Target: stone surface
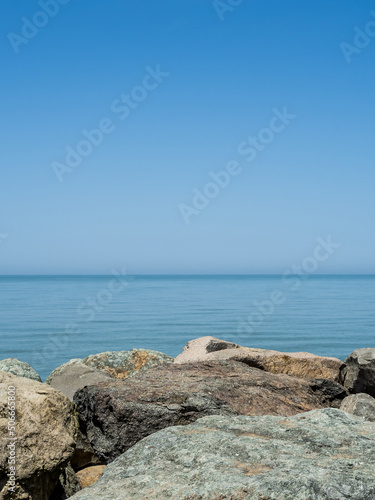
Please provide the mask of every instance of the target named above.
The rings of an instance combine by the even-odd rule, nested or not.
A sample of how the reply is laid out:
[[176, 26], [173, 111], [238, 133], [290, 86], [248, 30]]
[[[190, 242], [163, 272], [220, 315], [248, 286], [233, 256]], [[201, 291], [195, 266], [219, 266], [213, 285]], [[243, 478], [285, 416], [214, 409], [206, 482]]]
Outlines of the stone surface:
[[106, 467], [107, 466], [101, 465], [96, 466], [92, 466], [81, 470], [76, 473], [78, 480], [82, 489], [90, 486], [97, 482], [101, 477]]
[[72, 365], [81, 364], [83, 360], [83, 359], [78, 358], [74, 358], [54, 369], [44, 382], [50, 385], [50, 381], [56, 376], [66, 372], [67, 367]]
[[164, 364], [169, 364], [173, 362], [174, 358], [157, 351], [142, 349], [134, 349], [130, 351], [121, 351], [105, 352], [94, 355], [90, 355], [83, 360], [83, 363], [87, 365], [107, 373], [114, 378], [121, 379], [130, 377], [141, 371]]
[[113, 379], [108, 374], [87, 365], [80, 361], [74, 360], [77, 362], [72, 363], [68, 363], [59, 367], [50, 374], [46, 381], [47, 384], [63, 393], [72, 401], [75, 392], [83, 387]]
[[[48, 500], [59, 479], [60, 474], [67, 466], [73, 454], [78, 426], [78, 420], [75, 408], [66, 396], [47, 385], [25, 378], [19, 377], [0, 371], [0, 498], [4, 500]], [[9, 470], [8, 460], [10, 451], [7, 447], [9, 435], [8, 426], [8, 387], [14, 387], [16, 394], [16, 424], [15, 432], [17, 439], [16, 445], [17, 461], [17, 472], [16, 493], [11, 493], [7, 484], [7, 474]]]
[[315, 378], [332, 380], [338, 382], [340, 371], [343, 365], [342, 361], [336, 358], [318, 356], [313, 354], [304, 352], [290, 353], [284, 353], [276, 351], [244, 347], [212, 337], [203, 337], [188, 342], [183, 351], [174, 361], [175, 364], [208, 361], [217, 360], [215, 361], [232, 360], [242, 362], [254, 367], [276, 374], [287, 374], [301, 378]]
[[363, 393], [358, 393], [360, 394], [351, 395], [345, 398], [342, 402], [340, 409], [346, 412], [363, 418], [370, 421], [375, 421], [375, 399], [371, 396], [367, 394]]
[[70, 464], [62, 471], [59, 477], [58, 485], [55, 488], [52, 494], [48, 500], [64, 500], [68, 499], [78, 492], [82, 489], [79, 482], [74, 470]]
[[362, 348], [354, 351], [346, 358], [345, 365], [341, 370], [340, 377], [342, 384], [352, 393], [366, 393], [374, 397], [375, 397], [375, 348]]
[[193, 364], [172, 364], [150, 369], [126, 381], [117, 380], [86, 387], [75, 394], [74, 400], [77, 405], [82, 432], [86, 433], [97, 456], [106, 463], [110, 462], [145, 436], [168, 426], [187, 424], [203, 416], [215, 414], [227, 415], [234, 414], [257, 415], [265, 414], [282, 415], [290, 415], [323, 407], [323, 398], [320, 392], [313, 392], [308, 381], [285, 375], [276, 375], [259, 370], [237, 362], [204, 362]]
[[190, 425], [167, 428], [143, 439], [106, 468], [102, 477], [97, 483], [73, 496], [73, 500], [168, 500], [323, 500], [371, 500], [375, 498], [375, 423], [367, 422], [336, 409], [323, 409], [287, 418], [274, 416], [238, 417], [213, 416], [205, 417]]
[[17, 376], [31, 379], [36, 381], [41, 382], [41, 379], [39, 375], [28, 363], [21, 361], [16, 358], [8, 358], [0, 361], [0, 371], [12, 374]]
[[97, 456], [94, 451], [85, 433], [80, 429], [79, 429], [76, 443], [76, 447], [72, 458], [71, 463], [75, 470], [81, 469], [90, 465], [99, 465], [103, 462]]
[[346, 388], [340, 384], [331, 380], [321, 379], [310, 379], [309, 382], [311, 389], [321, 397], [325, 406], [339, 408], [342, 402], [349, 394]]

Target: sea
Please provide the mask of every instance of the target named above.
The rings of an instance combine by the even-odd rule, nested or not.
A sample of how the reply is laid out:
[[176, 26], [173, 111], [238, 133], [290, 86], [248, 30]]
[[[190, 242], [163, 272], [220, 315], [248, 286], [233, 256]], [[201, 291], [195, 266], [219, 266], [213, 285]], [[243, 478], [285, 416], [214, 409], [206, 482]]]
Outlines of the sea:
[[304, 351], [344, 359], [356, 348], [375, 347], [375, 275], [330, 275], [290, 276], [266, 275], [205, 275], [125, 276], [115, 273], [107, 276], [0, 276], [0, 359], [17, 358], [30, 364], [44, 380], [53, 369], [73, 358], [83, 358], [94, 353], [142, 348], [157, 350], [176, 357], [189, 340], [204, 336], [212, 336], [246, 346], [290, 352]]

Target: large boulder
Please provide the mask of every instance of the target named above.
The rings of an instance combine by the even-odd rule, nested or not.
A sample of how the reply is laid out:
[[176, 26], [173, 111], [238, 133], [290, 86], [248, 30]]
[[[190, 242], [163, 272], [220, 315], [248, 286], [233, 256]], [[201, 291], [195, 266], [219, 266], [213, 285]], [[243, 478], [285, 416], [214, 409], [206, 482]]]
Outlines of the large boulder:
[[158, 500], [174, 499], [179, 500], [334, 500], [342, 499], [367, 500], [375, 498], [375, 424], [363, 421], [336, 409], [318, 410], [287, 418], [271, 416], [245, 417], [208, 416], [188, 426], [170, 427], [145, 438], [108, 466], [97, 483], [73, 496], [74, 500], [137, 500], [141, 499]]
[[174, 358], [158, 351], [143, 349], [133, 349], [130, 351], [117, 351], [105, 352], [86, 357], [82, 362], [86, 365], [105, 372], [114, 378], [121, 379], [130, 377], [141, 371], [161, 365], [173, 363]]
[[21, 361], [16, 358], [8, 358], [0, 361], [0, 371], [12, 374], [17, 376], [31, 379], [36, 381], [41, 382], [41, 379], [39, 375], [28, 363]]
[[375, 421], [375, 399], [369, 395], [364, 393], [358, 393], [360, 394], [351, 395], [345, 398], [342, 402], [340, 408], [341, 410], [363, 418], [370, 421]]
[[339, 378], [340, 370], [343, 366], [343, 362], [336, 358], [318, 356], [307, 352], [285, 353], [271, 350], [243, 347], [233, 343], [220, 340], [214, 337], [202, 337], [188, 342], [184, 348], [182, 353], [175, 358], [174, 363], [178, 364], [207, 361], [216, 361], [231, 360], [245, 363], [250, 366], [264, 370], [271, 373], [280, 374], [288, 374], [299, 378], [316, 379], [326, 379], [338, 382]]
[[[47, 385], [25, 378], [18, 377], [4, 372], [0, 373], [0, 498], [6, 500], [48, 500], [59, 480], [59, 476], [66, 469], [74, 451], [78, 427], [78, 419], [74, 405], [66, 396]], [[12, 452], [16, 453], [16, 483], [14, 492], [10, 489], [12, 485], [8, 480], [8, 475], [11, 471], [9, 460]], [[8, 401], [8, 396], [15, 394], [15, 421], [14, 428], [8, 426], [12, 400]]]
[[74, 360], [74, 362], [69, 362], [59, 367], [52, 372], [46, 380], [46, 383], [52, 387], [60, 391], [64, 394], [72, 401], [74, 395], [77, 390], [89, 385], [112, 380], [112, 377], [106, 373], [86, 365], [82, 361]]
[[276, 375], [259, 370], [238, 362], [208, 362], [191, 364], [173, 364], [150, 369], [126, 381], [116, 380], [86, 387], [76, 392], [74, 399], [79, 413], [81, 429], [87, 436], [97, 456], [107, 464], [147, 435], [169, 426], [187, 424], [203, 416], [215, 414], [224, 415], [242, 414], [247, 415], [258, 415], [267, 414], [288, 416], [322, 407], [326, 404], [325, 399], [319, 390], [313, 391], [308, 381], [285, 375]]
[[366, 393], [374, 397], [375, 397], [375, 348], [362, 348], [354, 351], [346, 358], [345, 363], [341, 370], [340, 377], [342, 384], [352, 393]]

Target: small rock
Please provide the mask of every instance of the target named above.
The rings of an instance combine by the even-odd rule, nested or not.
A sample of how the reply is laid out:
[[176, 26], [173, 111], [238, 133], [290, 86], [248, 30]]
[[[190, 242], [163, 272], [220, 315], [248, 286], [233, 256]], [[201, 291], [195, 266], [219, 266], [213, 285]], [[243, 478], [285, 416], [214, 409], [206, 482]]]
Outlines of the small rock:
[[192, 363], [206, 361], [220, 361], [231, 360], [241, 362], [253, 367], [258, 368], [271, 373], [280, 374], [288, 374], [299, 378], [314, 379], [325, 379], [338, 382], [340, 370], [343, 365], [342, 361], [336, 358], [318, 356], [313, 354], [304, 352], [290, 353], [286, 353], [270, 350], [244, 347], [212, 337], [203, 337], [188, 342], [183, 351], [174, 361], [175, 364]]
[[8, 358], [0, 361], [0, 371], [6, 372], [17, 376], [22, 377], [41, 382], [41, 379], [38, 373], [27, 363], [19, 360], [15, 358]]
[[352, 393], [366, 393], [374, 397], [375, 397], [375, 348], [362, 348], [354, 351], [345, 359], [345, 366], [341, 368], [340, 377], [341, 381], [346, 388]]
[[102, 465], [92, 466], [81, 470], [76, 473], [78, 480], [82, 489], [90, 486], [97, 482], [101, 477], [103, 473], [106, 466]]
[[346, 412], [363, 418], [370, 421], [375, 421], [375, 399], [369, 395], [364, 393], [358, 393], [360, 394], [351, 395], [345, 398], [342, 402], [340, 409]]

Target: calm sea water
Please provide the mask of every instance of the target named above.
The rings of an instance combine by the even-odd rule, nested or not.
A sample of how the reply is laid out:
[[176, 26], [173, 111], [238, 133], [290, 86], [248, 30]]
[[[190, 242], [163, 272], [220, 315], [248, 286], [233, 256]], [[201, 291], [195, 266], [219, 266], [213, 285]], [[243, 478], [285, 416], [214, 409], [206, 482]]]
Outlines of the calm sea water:
[[43, 277], [30, 276], [26, 277], [0, 277], [0, 327], [1, 337], [0, 358], [16, 357], [31, 364], [44, 379], [54, 368], [72, 358], [81, 358], [91, 354], [111, 350], [128, 350], [134, 348], [151, 348], [176, 357], [189, 339], [210, 335], [248, 346], [287, 351], [307, 351], [322, 355], [333, 356], [343, 359], [357, 347], [375, 347], [375, 276], [312, 276], [304, 280], [285, 280], [280, 276], [138, 276], [125, 279], [125, 284], [111, 276], [85, 276]]

